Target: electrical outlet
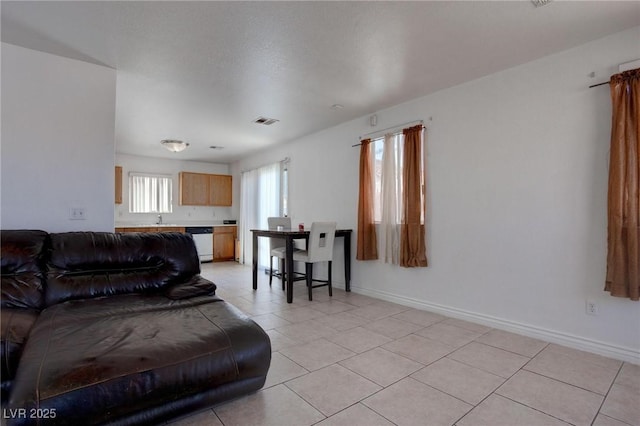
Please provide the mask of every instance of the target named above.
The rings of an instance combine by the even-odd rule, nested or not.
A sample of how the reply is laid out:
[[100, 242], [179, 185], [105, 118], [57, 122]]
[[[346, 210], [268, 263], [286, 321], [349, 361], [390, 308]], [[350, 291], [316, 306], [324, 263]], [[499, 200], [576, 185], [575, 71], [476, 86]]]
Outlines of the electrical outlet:
[[69, 219], [72, 220], [85, 220], [86, 218], [86, 212], [84, 208], [76, 207], [72, 207], [74, 208], [70, 208], [69, 215]]
[[596, 316], [598, 315], [598, 309], [597, 305], [594, 301], [588, 300], [586, 300], [586, 306], [585, 304], [586, 314]]

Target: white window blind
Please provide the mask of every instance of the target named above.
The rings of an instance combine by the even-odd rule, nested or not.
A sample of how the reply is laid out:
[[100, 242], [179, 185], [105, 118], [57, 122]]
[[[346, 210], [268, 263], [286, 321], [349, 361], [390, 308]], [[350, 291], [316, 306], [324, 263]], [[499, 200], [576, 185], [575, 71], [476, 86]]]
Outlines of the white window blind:
[[172, 177], [169, 175], [159, 175], [131, 172], [129, 175], [129, 211], [132, 213], [172, 213]]

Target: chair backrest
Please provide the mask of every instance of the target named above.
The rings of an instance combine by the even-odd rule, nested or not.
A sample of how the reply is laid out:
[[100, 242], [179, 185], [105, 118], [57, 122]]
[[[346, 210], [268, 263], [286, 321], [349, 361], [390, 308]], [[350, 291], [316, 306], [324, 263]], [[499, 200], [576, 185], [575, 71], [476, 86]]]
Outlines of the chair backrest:
[[[284, 230], [289, 230], [291, 227], [291, 217], [268, 217], [268, 230], [277, 230], [278, 226], [282, 226]], [[270, 238], [270, 250], [281, 247], [285, 247], [285, 240], [280, 238]]]
[[333, 250], [336, 227], [336, 222], [312, 222], [307, 249], [310, 262], [330, 261], [333, 257]]

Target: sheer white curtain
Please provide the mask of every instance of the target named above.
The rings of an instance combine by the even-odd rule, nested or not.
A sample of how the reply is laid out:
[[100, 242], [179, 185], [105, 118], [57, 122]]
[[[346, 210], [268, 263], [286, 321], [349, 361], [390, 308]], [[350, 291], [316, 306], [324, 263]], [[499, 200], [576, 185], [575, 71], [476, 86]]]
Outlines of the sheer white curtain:
[[[253, 254], [251, 229], [264, 229], [268, 228], [267, 217], [281, 215], [281, 188], [282, 162], [277, 162], [260, 168], [244, 172], [241, 179], [240, 231], [241, 235], [241, 263], [251, 263]], [[268, 267], [269, 261], [269, 249], [268, 244], [259, 244], [258, 267], [263, 268]]]
[[384, 145], [382, 159], [381, 182], [381, 203], [380, 242], [379, 253], [384, 253], [384, 261], [387, 263], [398, 264], [399, 257], [400, 239], [399, 226], [401, 218], [402, 204], [402, 140], [403, 136], [398, 134], [395, 135], [387, 134], [384, 139]]

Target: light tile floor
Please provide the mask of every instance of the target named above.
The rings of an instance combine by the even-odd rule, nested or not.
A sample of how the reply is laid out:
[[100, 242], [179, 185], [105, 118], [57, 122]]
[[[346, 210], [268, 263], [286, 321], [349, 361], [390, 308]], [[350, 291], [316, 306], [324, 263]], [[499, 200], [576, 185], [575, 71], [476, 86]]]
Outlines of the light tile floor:
[[394, 425], [523, 426], [553, 425], [640, 426], [640, 366], [611, 359], [538, 340], [336, 289], [330, 299], [325, 288], [314, 289], [314, 301], [308, 302], [304, 283], [297, 283], [293, 304], [288, 304], [277, 278], [270, 289], [266, 275], [259, 273], [259, 290], [251, 289], [251, 268], [233, 263], [203, 264], [203, 275], [218, 284], [217, 295], [242, 310], [264, 328], [271, 338], [273, 352], [271, 366], [264, 388], [256, 393], [222, 404], [171, 423], [175, 426], [199, 425], [356, 426]]

